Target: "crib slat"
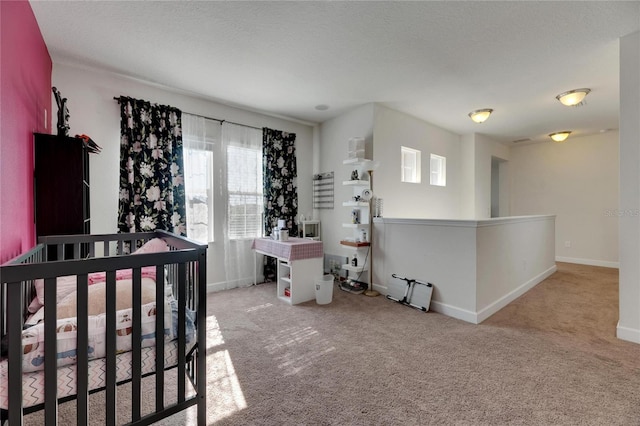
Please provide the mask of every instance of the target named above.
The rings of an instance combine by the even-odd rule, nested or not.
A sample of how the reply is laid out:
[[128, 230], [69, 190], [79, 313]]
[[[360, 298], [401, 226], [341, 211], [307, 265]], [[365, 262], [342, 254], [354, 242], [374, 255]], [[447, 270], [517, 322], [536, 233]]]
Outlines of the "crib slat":
[[116, 340], [116, 275], [115, 271], [107, 271], [106, 274], [106, 334], [105, 344], [106, 352], [105, 362], [106, 374], [106, 393], [105, 397], [106, 407], [106, 424], [115, 426], [116, 422]]
[[198, 258], [198, 267], [197, 271], [198, 275], [198, 283], [197, 302], [198, 310], [197, 320], [198, 324], [197, 328], [198, 342], [197, 374], [198, 414], [198, 426], [205, 426], [207, 415], [207, 388], [206, 379], [207, 375], [206, 368], [206, 320], [207, 316], [206, 285], [207, 281], [206, 278], [206, 249], [200, 251]]
[[177, 399], [179, 403], [185, 401], [186, 371], [185, 373], [186, 361], [185, 351], [186, 349], [186, 313], [185, 309], [186, 299], [186, 267], [185, 262], [181, 262], [178, 266], [178, 368], [178, 392]]
[[54, 301], [46, 304], [45, 315], [44, 334], [45, 332], [44, 346], [45, 358], [44, 362], [45, 382], [45, 424], [57, 424], [58, 412], [57, 389], [57, 307], [55, 302], [56, 298], [56, 278], [45, 278], [44, 282], [45, 294], [45, 300]]
[[133, 271], [133, 276], [132, 311], [133, 315], [132, 322], [132, 375], [132, 421], [136, 421], [140, 419], [141, 415], [141, 326], [141, 307], [142, 303], [141, 292], [141, 269], [136, 267]]
[[162, 411], [164, 407], [164, 325], [165, 291], [164, 268], [162, 264], [156, 267], [156, 334], [155, 344], [156, 354], [156, 363], [155, 367], [156, 371], [156, 381], [155, 385], [156, 389], [156, 411]]
[[7, 332], [6, 325], [6, 308], [7, 302], [6, 304], [7, 298], [7, 284], [3, 283], [0, 283], [0, 293], [1, 291], [0, 298], [0, 334], [4, 336]]
[[[8, 395], [8, 419], [10, 425], [22, 425], [22, 345], [15, 345], [8, 345], [8, 364], [10, 367], [8, 370], [8, 388], [13, 390]], [[21, 342], [23, 320], [22, 303], [7, 303], [7, 310], [8, 336], [8, 342]], [[19, 301], [21, 297], [21, 293], [20, 282], [7, 284], [7, 301]]]
[[88, 425], [88, 345], [88, 278], [87, 274], [78, 275], [77, 282], [77, 380], [77, 424]]

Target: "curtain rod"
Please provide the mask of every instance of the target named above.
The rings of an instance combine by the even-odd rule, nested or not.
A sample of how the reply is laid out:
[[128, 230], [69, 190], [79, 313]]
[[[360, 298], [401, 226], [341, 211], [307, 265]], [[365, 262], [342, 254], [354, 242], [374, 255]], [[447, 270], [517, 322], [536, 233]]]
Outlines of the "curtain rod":
[[[221, 125], [225, 122], [236, 125], [245, 127], [259, 130], [263, 130], [263, 128], [261, 128], [244, 124], [231, 121], [222, 119], [219, 119], [202, 115], [198, 114], [190, 113], [191, 112], [181, 111], [183, 112], [190, 115], [220, 122]], [[120, 103], [120, 97], [115, 97], [114, 95], [113, 99]]]

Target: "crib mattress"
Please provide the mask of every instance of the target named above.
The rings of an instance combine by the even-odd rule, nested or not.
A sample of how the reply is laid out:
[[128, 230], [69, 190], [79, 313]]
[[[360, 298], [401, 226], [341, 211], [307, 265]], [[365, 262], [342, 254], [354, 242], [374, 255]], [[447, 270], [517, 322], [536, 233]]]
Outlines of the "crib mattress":
[[[46, 377], [43, 370], [23, 374], [23, 407], [26, 408], [45, 403], [44, 382]], [[63, 366], [57, 369], [58, 399], [77, 394], [77, 364]], [[89, 378], [89, 391], [106, 387], [106, 375], [105, 358], [90, 360], [88, 364]], [[125, 352], [116, 356], [116, 379], [118, 383], [132, 378], [132, 352]], [[0, 362], [0, 409], [8, 409], [8, 363], [6, 359]], [[155, 346], [142, 348], [141, 353], [142, 375], [155, 372]], [[178, 342], [174, 340], [165, 344], [165, 351], [164, 362], [165, 368], [176, 366], [178, 357]]]

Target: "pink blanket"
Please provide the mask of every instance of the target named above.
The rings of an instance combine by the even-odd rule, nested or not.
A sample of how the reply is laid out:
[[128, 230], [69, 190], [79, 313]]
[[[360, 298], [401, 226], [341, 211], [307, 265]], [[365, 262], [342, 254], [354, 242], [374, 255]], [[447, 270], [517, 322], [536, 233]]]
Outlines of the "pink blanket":
[[[90, 285], [102, 282], [106, 282], [106, 272], [98, 272], [96, 273], [92, 273], [88, 275], [88, 281], [89, 285]], [[150, 278], [155, 280], [156, 276], [156, 266], [148, 266], [141, 268], [141, 274], [142, 278]], [[116, 281], [127, 279], [132, 279], [132, 268], [127, 270], [120, 270], [116, 271]]]

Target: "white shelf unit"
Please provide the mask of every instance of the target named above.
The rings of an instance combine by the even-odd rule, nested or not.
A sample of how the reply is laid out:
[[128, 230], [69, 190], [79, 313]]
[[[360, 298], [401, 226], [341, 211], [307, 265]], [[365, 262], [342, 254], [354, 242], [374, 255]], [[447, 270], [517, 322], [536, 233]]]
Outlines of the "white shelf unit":
[[355, 267], [349, 264], [343, 264], [342, 267], [342, 269], [344, 269], [350, 272], [356, 273], [360, 273], [367, 270], [366, 266], [359, 266]]
[[[277, 295], [279, 299], [293, 305], [316, 299], [315, 298], [315, 291], [314, 280], [322, 276], [322, 257], [317, 258], [297, 260], [290, 262], [284, 259], [277, 259]], [[289, 288], [289, 296], [285, 295], [285, 288]]]
[[343, 181], [343, 185], [348, 186], [355, 186], [368, 187], [369, 185], [369, 181], [367, 180], [349, 180], [347, 181]]
[[305, 221], [302, 221], [300, 226], [302, 230], [302, 238], [306, 238], [318, 241], [321, 240], [321, 225], [319, 220], [309, 220]]
[[355, 158], [351, 158], [349, 159], [343, 160], [343, 164], [346, 165], [353, 165], [358, 166], [362, 165], [363, 161], [366, 161], [363, 159]]
[[[360, 240], [363, 230], [366, 231], [367, 236], [370, 235], [370, 203], [367, 201], [356, 201], [352, 199], [347, 201], [343, 201], [341, 206], [359, 210], [359, 215], [360, 223], [342, 223], [344, 229], [351, 229], [351, 234], [345, 240], [354, 242]], [[348, 244], [341, 243], [342, 247], [349, 253], [349, 263], [342, 265], [342, 269], [354, 274], [360, 274], [368, 270], [369, 262], [367, 254], [370, 246], [358, 246], [352, 243]], [[370, 189], [370, 181], [361, 178], [367, 176], [367, 171], [363, 169], [363, 165], [369, 160], [355, 158], [342, 161], [344, 165], [351, 166], [358, 171], [359, 180], [353, 180], [343, 181], [343, 185], [353, 188], [353, 199], [357, 196], [361, 196], [364, 189]], [[357, 255], [358, 263], [355, 267], [351, 265], [351, 259], [354, 253]], [[345, 213], [345, 218], [350, 218], [350, 211]]]
[[341, 225], [345, 228], [358, 229], [367, 229], [369, 228], [369, 224], [367, 223], [361, 223], [357, 224], [349, 223], [344, 223]]
[[345, 207], [369, 207], [369, 203], [368, 202], [364, 202], [358, 201], [359, 202], [353, 201], [347, 201], [342, 203], [342, 205]]
[[277, 262], [277, 294], [279, 298], [284, 300], [290, 302], [291, 298], [290, 293], [288, 297], [285, 294], [285, 289], [289, 288], [289, 293], [291, 290], [291, 267], [289, 263], [285, 261], [278, 259]]

